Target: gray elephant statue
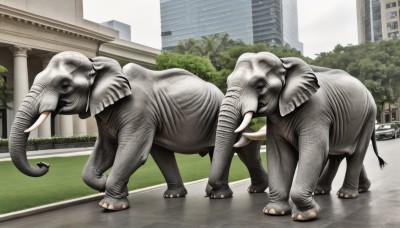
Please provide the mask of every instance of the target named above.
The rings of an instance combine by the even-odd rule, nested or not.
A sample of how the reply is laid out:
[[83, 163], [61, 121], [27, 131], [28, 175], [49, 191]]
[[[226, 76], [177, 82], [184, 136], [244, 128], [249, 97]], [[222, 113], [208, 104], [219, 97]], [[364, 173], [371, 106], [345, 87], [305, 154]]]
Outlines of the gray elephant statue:
[[[164, 71], [152, 71], [132, 63], [128, 64], [122, 69], [117, 61], [104, 57], [95, 57], [90, 59], [79, 53], [73, 52], [62, 52], [53, 57], [46, 68], [37, 75], [29, 92], [24, 99], [16, 115], [11, 131], [9, 142], [9, 151], [14, 164], [24, 174], [35, 177], [41, 176], [48, 172], [49, 165], [43, 162], [38, 163], [39, 168], [32, 167], [27, 161], [26, 150], [26, 142], [30, 132], [41, 124], [49, 114], [78, 114], [82, 119], [94, 115], [98, 128], [98, 136], [94, 149], [89, 158], [83, 172], [83, 181], [92, 188], [105, 193], [105, 197], [100, 202], [101, 207], [111, 210], [121, 210], [129, 207], [127, 184], [131, 175], [144, 163], [150, 153], [159, 167], [168, 185], [163, 197], [173, 198], [185, 196], [187, 193], [178, 169], [174, 152], [189, 154], [198, 153], [206, 154], [213, 151], [218, 115], [223, 95], [217, 87], [182, 69], [172, 69]], [[239, 156], [248, 168], [252, 182], [249, 192], [264, 191], [268, 186], [268, 177], [261, 163], [258, 143], [250, 143], [247, 147], [237, 150]], [[217, 194], [219, 198], [228, 197], [232, 192], [228, 185], [229, 166], [227, 167], [221, 180], [223, 187]], [[102, 174], [112, 166], [109, 176]]]
[[[375, 143], [374, 132], [374, 125], [376, 114], [376, 107], [373, 97], [361, 82], [343, 71], [307, 65], [303, 60], [296, 58], [279, 58], [272, 53], [261, 52], [243, 54], [238, 60], [234, 70], [227, 80], [227, 92], [221, 106], [217, 130], [214, 154], [209, 181], [213, 191], [218, 189], [221, 185], [220, 178], [224, 170], [224, 165], [228, 164], [230, 153], [238, 133], [245, 129], [253, 117], [266, 116], [268, 131], [264, 127], [261, 132], [242, 134], [249, 138], [256, 138], [263, 134], [267, 134], [267, 167], [269, 178], [269, 193], [270, 201], [263, 210], [265, 214], [274, 215], [286, 215], [291, 213], [293, 219], [302, 221], [314, 219], [320, 211], [320, 207], [314, 200], [312, 196], [329, 155], [346, 155], [348, 167], [343, 185], [339, 191], [339, 196], [345, 198], [354, 198], [358, 196], [358, 186], [366, 186], [369, 182], [363, 167], [363, 161], [370, 139]], [[337, 165], [330, 162], [327, 166], [329, 170], [333, 170]], [[292, 209], [289, 204], [289, 194], [294, 204]], [[293, 183], [296, 166], [298, 166], [296, 178]], [[385, 162], [378, 156], [381, 167]], [[234, 145], [238, 147], [243, 146], [239, 141]], [[334, 178], [330, 176], [325, 178]]]

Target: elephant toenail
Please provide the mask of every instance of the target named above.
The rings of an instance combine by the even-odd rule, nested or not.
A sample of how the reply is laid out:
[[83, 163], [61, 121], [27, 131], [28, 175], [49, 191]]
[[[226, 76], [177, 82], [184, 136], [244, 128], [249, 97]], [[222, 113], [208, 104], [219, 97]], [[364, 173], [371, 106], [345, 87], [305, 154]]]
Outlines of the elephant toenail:
[[323, 194], [325, 194], [325, 191], [320, 192]]
[[293, 213], [291, 217], [294, 219], [295, 218], [295, 214]]
[[254, 190], [254, 193], [257, 193], [257, 190]]
[[108, 208], [108, 204], [106, 203], [105, 203], [101, 206], [104, 208]]
[[108, 208], [108, 209], [113, 210], [114, 208], [114, 206], [113, 205], [109, 205]]
[[303, 220], [303, 216], [299, 214], [297, 217], [298, 220]]
[[99, 205], [102, 206], [103, 204], [103, 202], [99, 202]]
[[276, 214], [275, 210], [273, 209], [272, 209], [267, 213], [272, 214]]
[[224, 195], [221, 195], [221, 198], [224, 198]]
[[173, 198], [173, 195], [171, 193], [170, 198]]
[[283, 211], [282, 210], [281, 215], [285, 215], [285, 212]]
[[177, 197], [180, 197], [180, 194], [177, 194]]
[[341, 192], [339, 196], [342, 197], [343, 197], [344, 194], [342, 193]]
[[312, 218], [316, 217], [317, 213], [316, 215], [316, 212], [312, 211], [314, 212], [310, 212], [309, 215], [309, 217]]
[[352, 196], [354, 199], [357, 195], [356, 194], [352, 194]]
[[347, 194], [346, 193], [344, 197], [346, 198], [349, 198], [349, 195]]
[[126, 209], [127, 207], [127, 205], [122, 205], [122, 209]]

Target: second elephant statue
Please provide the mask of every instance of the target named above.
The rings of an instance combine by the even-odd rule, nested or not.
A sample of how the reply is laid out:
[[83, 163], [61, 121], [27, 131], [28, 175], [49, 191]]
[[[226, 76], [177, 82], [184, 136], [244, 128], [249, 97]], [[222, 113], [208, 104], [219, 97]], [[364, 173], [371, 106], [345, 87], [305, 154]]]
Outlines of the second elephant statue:
[[[187, 192], [183, 184], [176, 162], [174, 152], [189, 154], [213, 152], [218, 115], [223, 95], [215, 86], [182, 69], [172, 69], [164, 71], [152, 71], [132, 63], [127, 65], [122, 69], [117, 61], [104, 57], [88, 58], [77, 52], [63, 52], [54, 56], [44, 70], [37, 75], [29, 92], [23, 101], [16, 115], [11, 131], [9, 142], [9, 150], [13, 163], [23, 173], [30, 176], [41, 176], [48, 172], [49, 166], [45, 163], [38, 163], [39, 168], [34, 168], [28, 163], [26, 153], [26, 143], [30, 131], [40, 125], [50, 113], [57, 114], [78, 114], [82, 119], [92, 115], [96, 118], [98, 129], [98, 139], [83, 172], [83, 180], [89, 186], [106, 194], [100, 203], [101, 207], [111, 210], [121, 210], [129, 207], [127, 184], [131, 175], [145, 162], [149, 154], [151, 154], [165, 178], [168, 188], [164, 194], [165, 197], [184, 197]], [[237, 150], [238, 155], [248, 168], [252, 182], [249, 192], [263, 192], [268, 186], [268, 177], [261, 163], [258, 143], [251, 143], [242, 149]], [[226, 166], [220, 180], [223, 187], [215, 194], [217, 199], [233, 195], [228, 185], [229, 166]], [[109, 176], [102, 174], [111, 167], [113, 167]]]
[[[243, 54], [238, 60], [235, 68], [227, 80], [227, 92], [222, 103], [217, 131], [213, 162], [210, 174], [209, 183], [215, 191], [222, 186], [219, 180], [228, 161], [238, 133], [245, 129], [253, 116], [266, 116], [268, 129], [260, 132], [267, 135], [267, 166], [269, 177], [269, 202], [264, 209], [264, 214], [277, 215], [284, 215], [291, 214], [294, 220], [310, 220], [315, 218], [320, 211], [320, 207], [311, 196], [315, 188], [328, 156], [345, 156], [348, 164], [345, 179], [343, 185], [339, 191], [339, 196], [345, 198], [354, 198], [358, 196], [358, 186], [370, 186], [363, 165], [363, 160], [370, 140], [375, 141], [374, 134], [374, 124], [376, 116], [376, 106], [372, 96], [362, 83], [342, 70], [331, 69], [309, 65], [299, 58], [279, 58], [272, 53], [261, 52]], [[337, 164], [329, 163], [327, 167], [333, 175], [322, 177], [328, 180], [333, 177]], [[289, 203], [289, 196], [294, 203], [292, 209]], [[385, 162], [378, 156], [381, 167]], [[255, 135], [248, 133], [242, 135], [249, 137]], [[294, 180], [295, 168], [298, 174]], [[239, 142], [235, 146], [241, 146]]]

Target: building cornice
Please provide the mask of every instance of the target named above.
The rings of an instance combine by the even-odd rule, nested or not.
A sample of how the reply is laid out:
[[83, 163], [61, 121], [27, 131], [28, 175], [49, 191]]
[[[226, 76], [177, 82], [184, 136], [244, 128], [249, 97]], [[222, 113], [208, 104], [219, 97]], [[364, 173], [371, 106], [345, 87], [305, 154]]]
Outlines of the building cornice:
[[123, 59], [141, 64], [145, 66], [154, 66], [156, 57], [161, 54], [161, 50], [150, 47], [136, 43], [126, 41], [119, 39], [117, 39], [111, 42], [102, 44], [99, 50], [101, 55], [102, 55], [119, 59]]
[[[102, 42], [109, 42], [115, 39], [118, 35], [118, 31], [112, 32], [108, 31], [110, 35], [98, 32], [82, 27], [70, 24], [60, 21], [38, 15], [25, 11], [17, 9], [4, 5], [0, 4], [0, 18], [6, 18], [41, 28], [42, 28], [72, 36], [79, 37], [85, 39]], [[105, 27], [104, 30], [108, 30]]]

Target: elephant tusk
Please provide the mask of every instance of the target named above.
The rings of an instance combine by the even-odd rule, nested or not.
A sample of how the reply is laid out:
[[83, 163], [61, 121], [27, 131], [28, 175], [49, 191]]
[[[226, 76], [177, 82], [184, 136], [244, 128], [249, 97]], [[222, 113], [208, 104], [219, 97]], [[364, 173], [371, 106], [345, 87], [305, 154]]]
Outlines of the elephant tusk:
[[247, 132], [242, 134], [242, 135], [251, 140], [262, 140], [266, 139], [266, 125], [262, 127], [259, 131], [255, 132]]
[[247, 145], [251, 142], [251, 140], [247, 138], [242, 135], [239, 140], [239, 141], [234, 144], [233, 146], [234, 148], [238, 148], [243, 147]]
[[51, 112], [47, 111], [46, 111], [42, 113], [41, 113], [40, 117], [38, 119], [31, 127], [24, 131], [26, 133], [30, 132], [38, 127], [44, 122]]
[[253, 114], [253, 112], [250, 112], [246, 113], [243, 120], [241, 124], [241, 125], [233, 132], [238, 133], [242, 131], [248, 126], [251, 121]]

